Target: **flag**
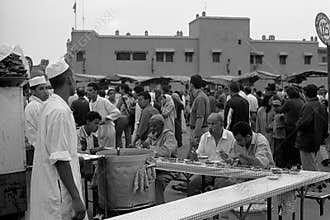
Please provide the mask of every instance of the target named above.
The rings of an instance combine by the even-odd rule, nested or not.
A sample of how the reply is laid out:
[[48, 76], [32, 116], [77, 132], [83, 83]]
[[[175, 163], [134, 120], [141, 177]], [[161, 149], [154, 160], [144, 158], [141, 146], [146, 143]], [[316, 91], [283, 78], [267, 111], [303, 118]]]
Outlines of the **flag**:
[[76, 3], [75, 1], [73, 7], [74, 13], [76, 13]]

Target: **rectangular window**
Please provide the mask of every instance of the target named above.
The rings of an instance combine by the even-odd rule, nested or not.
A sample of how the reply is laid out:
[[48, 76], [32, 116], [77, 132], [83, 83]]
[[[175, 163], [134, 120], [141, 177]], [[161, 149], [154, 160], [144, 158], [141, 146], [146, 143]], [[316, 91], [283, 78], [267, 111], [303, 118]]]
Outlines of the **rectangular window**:
[[279, 64], [284, 65], [287, 63], [287, 55], [280, 55], [279, 58]]
[[146, 59], [146, 52], [133, 52], [133, 60], [138, 61], [145, 61]]
[[238, 45], [241, 45], [241, 40], [239, 39], [238, 41]]
[[164, 62], [164, 52], [156, 52], [156, 62]]
[[193, 52], [185, 52], [185, 62], [190, 62], [190, 64], [193, 60]]
[[327, 58], [326, 57], [322, 57], [322, 63], [327, 63]]
[[250, 55], [250, 64], [254, 64], [254, 55]]
[[219, 63], [220, 61], [220, 57], [221, 53], [217, 52], [213, 52], [212, 55], [213, 64], [214, 63]]
[[117, 52], [116, 55], [116, 60], [127, 60], [125, 61], [130, 60], [130, 53], [128, 52]]
[[165, 62], [173, 62], [173, 60], [174, 52], [165, 52]]
[[257, 55], [256, 54], [255, 59], [256, 64], [262, 64], [263, 62], [263, 56], [261, 55]]
[[306, 65], [310, 65], [311, 63], [312, 56], [304, 56], [304, 64]]
[[76, 55], [76, 60], [77, 62], [81, 62], [84, 61], [84, 57], [85, 51], [78, 51]]

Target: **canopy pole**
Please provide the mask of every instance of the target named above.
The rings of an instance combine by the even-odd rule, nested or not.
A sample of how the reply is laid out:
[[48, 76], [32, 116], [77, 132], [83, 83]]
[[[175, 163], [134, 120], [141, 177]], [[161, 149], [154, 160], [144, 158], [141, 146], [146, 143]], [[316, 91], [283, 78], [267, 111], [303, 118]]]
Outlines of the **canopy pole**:
[[[330, 92], [329, 94], [330, 90], [329, 92], [330, 86], [330, 74], [329, 76], [330, 70], [330, 47], [329, 43], [330, 45], [330, 41], [327, 45], [327, 64], [328, 80], [328, 107], [330, 103]], [[328, 131], [330, 131], [330, 117], [328, 117]], [[328, 144], [330, 144], [329, 142]]]

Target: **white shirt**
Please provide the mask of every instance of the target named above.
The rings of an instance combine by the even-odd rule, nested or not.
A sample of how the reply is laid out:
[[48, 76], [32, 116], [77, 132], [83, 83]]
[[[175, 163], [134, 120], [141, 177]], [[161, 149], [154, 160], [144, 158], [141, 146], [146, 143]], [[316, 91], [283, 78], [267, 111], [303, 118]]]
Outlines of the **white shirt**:
[[29, 142], [31, 145], [36, 146], [37, 133], [37, 129], [38, 123], [40, 116], [39, 114], [43, 104], [42, 100], [37, 97], [32, 95], [30, 98], [30, 102], [27, 105], [25, 109], [25, 132]]
[[222, 151], [229, 155], [233, 149], [233, 145], [235, 141], [233, 134], [229, 131], [225, 129], [223, 129], [223, 133], [217, 145], [216, 145], [214, 137], [208, 132], [204, 133], [201, 137], [197, 151], [196, 151], [198, 154], [207, 155], [209, 160], [222, 160], [219, 155], [218, 151]]
[[67, 103], [59, 96], [54, 94], [45, 102], [40, 112], [40, 118], [37, 142], [37, 146], [35, 149], [31, 182], [31, 192], [30, 205], [31, 203], [30, 219], [67, 220], [71, 219], [73, 214], [71, 196], [61, 180], [54, 164], [58, 161], [69, 161], [75, 184], [82, 199], [82, 192], [80, 172], [79, 161], [77, 151], [77, 138], [75, 124], [73, 115]]
[[114, 121], [119, 118], [121, 114], [119, 109], [114, 105], [107, 99], [99, 96], [97, 96], [97, 98], [95, 102], [91, 101], [89, 105], [91, 111], [95, 111], [99, 113], [101, 115], [102, 119], [108, 119], [110, 120], [106, 120], [106, 124], [100, 126], [98, 130], [98, 135], [100, 147], [106, 147], [110, 148], [115, 147], [115, 125], [113, 121]]
[[258, 102], [257, 98], [253, 95], [252, 94], [248, 94], [247, 97], [249, 99], [247, 99], [249, 103], [249, 108], [250, 112], [254, 112], [256, 113], [258, 109]]

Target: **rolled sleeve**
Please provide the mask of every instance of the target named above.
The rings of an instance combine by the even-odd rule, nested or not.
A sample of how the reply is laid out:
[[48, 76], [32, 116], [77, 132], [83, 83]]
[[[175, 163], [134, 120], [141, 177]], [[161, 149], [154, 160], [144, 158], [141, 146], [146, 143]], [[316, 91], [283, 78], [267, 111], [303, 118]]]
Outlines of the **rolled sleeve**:
[[48, 122], [49, 126], [47, 127], [46, 146], [49, 156], [50, 164], [54, 164], [58, 161], [70, 161], [71, 157], [70, 150], [72, 146], [70, 146], [70, 140], [76, 133], [72, 134], [71, 129], [72, 124], [70, 124], [70, 115], [64, 111], [59, 111], [55, 113], [48, 118]]
[[72, 159], [70, 153], [67, 151], [59, 151], [51, 153], [49, 158], [50, 162], [52, 165], [56, 163], [58, 161], [71, 161]]
[[205, 146], [206, 138], [205, 134], [203, 134], [200, 139], [200, 141], [198, 147], [196, 151], [197, 154], [205, 153]]

